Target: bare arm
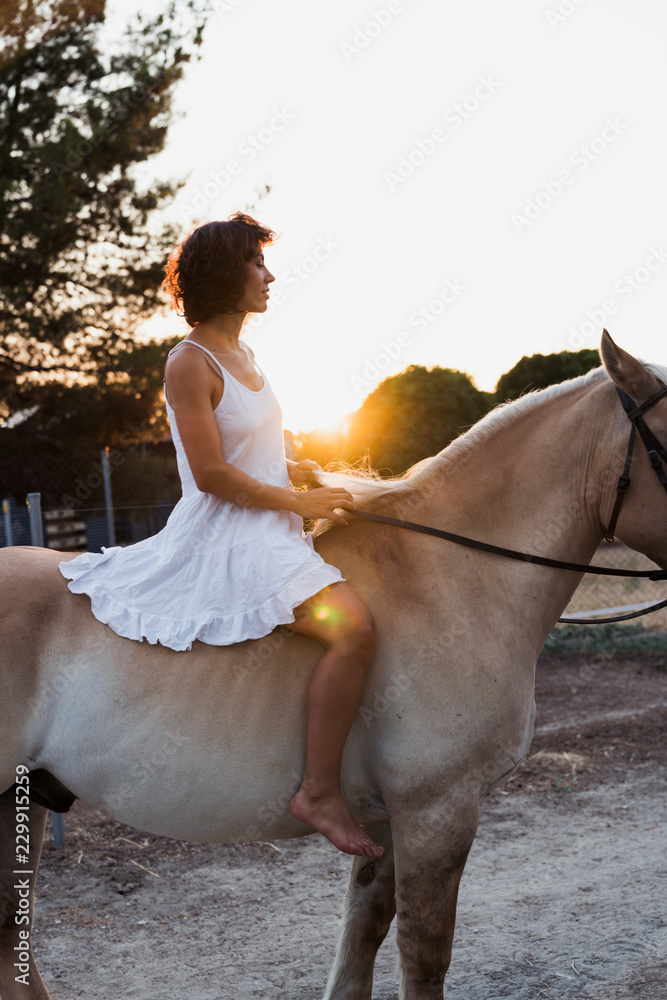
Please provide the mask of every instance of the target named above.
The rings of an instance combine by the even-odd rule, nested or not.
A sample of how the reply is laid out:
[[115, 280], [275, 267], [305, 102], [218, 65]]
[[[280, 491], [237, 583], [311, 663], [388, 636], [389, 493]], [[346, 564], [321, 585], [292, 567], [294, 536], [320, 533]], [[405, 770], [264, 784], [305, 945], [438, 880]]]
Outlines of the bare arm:
[[165, 376], [167, 397], [174, 411], [179, 432], [188, 462], [199, 490], [246, 507], [258, 507], [277, 510], [285, 509], [309, 518], [326, 517], [342, 523], [348, 523], [342, 515], [334, 513], [335, 508], [354, 510], [354, 502], [348, 491], [338, 488], [319, 488], [305, 493], [261, 482], [234, 466], [224, 461], [221, 452], [219, 429], [213, 411], [219, 400], [222, 378], [216, 375], [199, 351], [183, 348], [168, 359]]

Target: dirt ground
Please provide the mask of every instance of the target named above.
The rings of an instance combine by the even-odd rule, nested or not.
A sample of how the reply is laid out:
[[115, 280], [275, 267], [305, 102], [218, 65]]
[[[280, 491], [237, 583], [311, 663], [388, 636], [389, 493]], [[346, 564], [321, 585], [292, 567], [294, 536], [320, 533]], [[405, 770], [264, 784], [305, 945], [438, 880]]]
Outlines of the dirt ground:
[[[665, 1000], [667, 996], [667, 749], [666, 744], [667, 658], [649, 654], [620, 661], [561, 655], [546, 656], [539, 666], [537, 686], [538, 720], [531, 755], [510, 782], [484, 800], [480, 829], [462, 881], [454, 954], [445, 992], [449, 1000]], [[323, 993], [336, 942], [350, 862], [320, 837], [237, 847], [186, 844], [143, 834], [108, 820], [77, 802], [66, 820], [66, 846], [45, 845], [38, 889], [35, 952], [53, 1000], [84, 997], [88, 1000], [244, 1000], [248, 998], [317, 1000]], [[397, 998], [396, 951], [393, 928], [378, 957], [374, 995], [379, 1000]]]

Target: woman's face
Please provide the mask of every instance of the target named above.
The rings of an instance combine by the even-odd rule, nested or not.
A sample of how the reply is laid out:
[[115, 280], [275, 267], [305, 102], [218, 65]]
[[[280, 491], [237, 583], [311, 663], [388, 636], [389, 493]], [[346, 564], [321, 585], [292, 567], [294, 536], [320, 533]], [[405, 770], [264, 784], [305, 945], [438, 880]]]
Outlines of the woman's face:
[[242, 311], [262, 313], [268, 308], [269, 284], [276, 279], [265, 265], [263, 251], [260, 247], [251, 260], [246, 263], [246, 284], [243, 296], [239, 302], [237, 308]]

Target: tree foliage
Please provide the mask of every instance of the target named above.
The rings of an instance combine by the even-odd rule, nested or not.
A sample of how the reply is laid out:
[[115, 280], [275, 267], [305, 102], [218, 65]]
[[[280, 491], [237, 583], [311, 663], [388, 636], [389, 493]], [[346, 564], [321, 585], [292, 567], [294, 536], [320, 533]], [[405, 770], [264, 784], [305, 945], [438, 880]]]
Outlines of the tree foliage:
[[547, 355], [537, 354], [530, 356], [523, 356], [511, 370], [501, 376], [497, 384], [495, 394], [497, 402], [517, 399], [523, 392], [545, 388], [550, 385], [584, 374], [601, 363], [597, 350], [585, 349], [577, 352], [564, 351]]
[[181, 337], [176, 337], [163, 341], [124, 346], [110, 357], [104, 379], [67, 385], [54, 380], [33, 391], [34, 403], [16, 430], [6, 428], [0, 431], [6, 449], [11, 436], [30, 437], [53, 449], [80, 452], [107, 446], [122, 447], [130, 441], [145, 442], [163, 440], [169, 432], [162, 392], [164, 369], [167, 353]]
[[593, 349], [547, 355], [539, 354], [523, 358], [499, 379], [495, 393], [480, 392], [465, 373], [449, 369], [412, 366], [402, 373], [385, 379], [367, 398], [360, 409], [348, 417], [345, 432], [327, 432], [317, 429], [306, 435], [300, 435], [296, 442], [297, 458], [311, 458], [323, 465], [339, 461], [355, 464], [364, 461], [383, 473], [399, 475], [416, 462], [437, 452], [479, 419], [497, 403], [517, 398], [525, 391], [541, 388], [582, 374], [599, 365], [599, 355]]
[[153, 224], [154, 213], [172, 198], [179, 184], [166, 180], [141, 191], [135, 169], [164, 148], [174, 88], [202, 37], [200, 0], [172, 0], [152, 21], [139, 14], [118, 43], [101, 42], [106, 0], [16, 0], [0, 8], [0, 409], [5, 413], [30, 403], [35, 386], [55, 378], [65, 385], [85, 373], [113, 385], [114, 357], [130, 341], [139, 323], [155, 311], [163, 263], [177, 235], [171, 227]]
[[479, 391], [466, 373], [438, 367], [427, 369], [422, 366], [410, 366], [404, 372], [386, 379], [367, 397], [360, 409], [349, 418], [347, 434], [337, 455], [331, 454], [324, 459], [322, 444], [331, 448], [332, 439], [318, 437], [317, 433], [303, 439], [300, 455], [322, 461], [341, 459], [352, 464], [366, 459], [372, 467], [387, 475], [398, 475], [420, 460], [436, 453], [488, 411], [488, 394]]

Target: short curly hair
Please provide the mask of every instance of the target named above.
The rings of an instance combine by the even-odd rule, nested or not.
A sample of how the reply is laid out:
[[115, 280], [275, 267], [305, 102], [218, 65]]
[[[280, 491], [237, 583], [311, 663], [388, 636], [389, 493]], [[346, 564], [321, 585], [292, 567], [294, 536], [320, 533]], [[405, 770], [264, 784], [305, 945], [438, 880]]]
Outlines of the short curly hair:
[[165, 267], [165, 276], [162, 286], [179, 314], [183, 316], [191, 327], [218, 314], [235, 312], [246, 287], [246, 265], [261, 248], [274, 242], [277, 237], [273, 231], [263, 226], [247, 214], [236, 212], [228, 220], [211, 222], [195, 228], [172, 250]]

